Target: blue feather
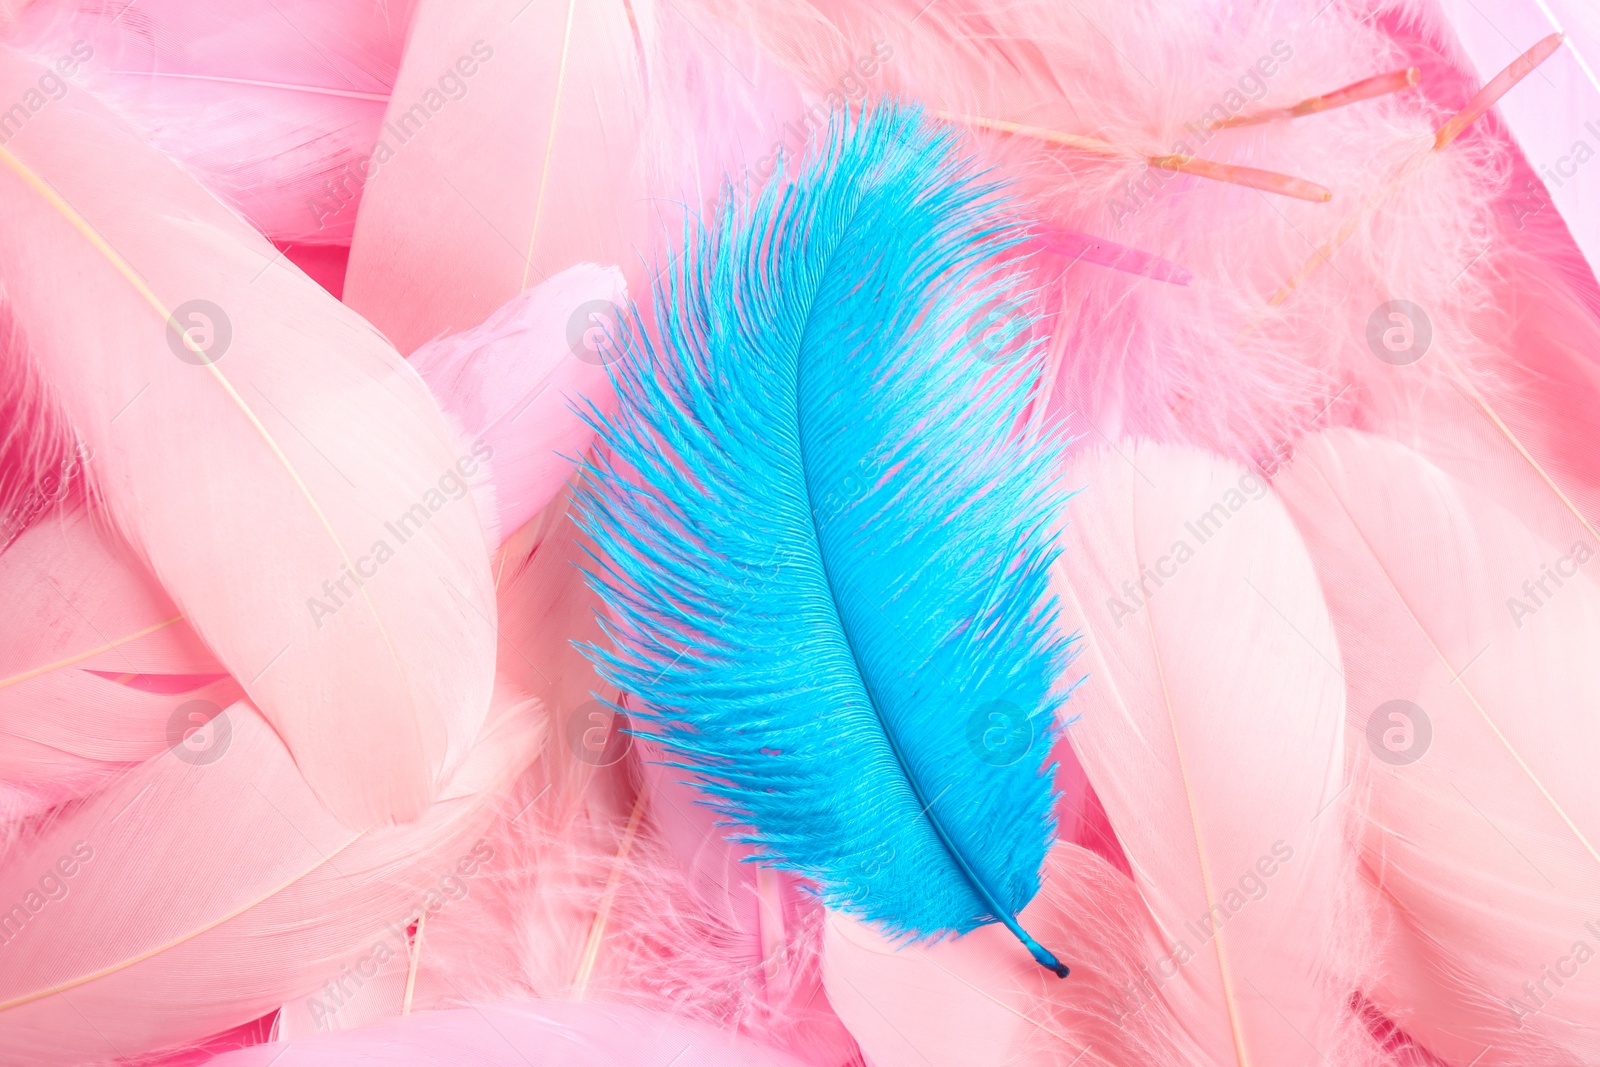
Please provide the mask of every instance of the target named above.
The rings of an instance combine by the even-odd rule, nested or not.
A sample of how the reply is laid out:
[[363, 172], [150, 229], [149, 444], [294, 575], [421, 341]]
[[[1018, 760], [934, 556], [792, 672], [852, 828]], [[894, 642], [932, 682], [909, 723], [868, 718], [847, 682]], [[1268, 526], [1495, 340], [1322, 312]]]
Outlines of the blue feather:
[[[764, 861], [810, 877], [828, 905], [874, 921], [896, 938], [923, 941], [1003, 921], [1047, 968], [1067, 970], [1014, 921], [1039, 888], [1039, 871], [1055, 833], [1050, 759], [1066, 643], [1056, 635], [1046, 573], [1054, 555], [1056, 445], [1018, 441], [1031, 349], [1018, 335], [1027, 322], [997, 313], [1017, 283], [994, 264], [1027, 236], [1006, 214], [1002, 190], [984, 182], [947, 133], [914, 110], [886, 104], [864, 115], [839, 117], [793, 179], [775, 178], [747, 208], [725, 205], [711, 225], [694, 231], [679, 265], [658, 282], [653, 323], [637, 311], [616, 339], [617, 414], [593, 417], [608, 449], [587, 469], [579, 506], [597, 546], [592, 580], [608, 604], [613, 651], [593, 652], [609, 680], [648, 703], [643, 726], [699, 777], [720, 813], [747, 831]], [[1014, 356], [998, 368], [975, 334], [981, 325]]]

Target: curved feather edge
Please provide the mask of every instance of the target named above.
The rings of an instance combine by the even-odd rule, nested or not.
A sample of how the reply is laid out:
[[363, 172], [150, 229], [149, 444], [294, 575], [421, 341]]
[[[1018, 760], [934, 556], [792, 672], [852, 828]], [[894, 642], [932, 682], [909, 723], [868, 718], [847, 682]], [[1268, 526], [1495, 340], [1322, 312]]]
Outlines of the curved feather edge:
[[1139, 983], [1139, 997], [1162, 1002], [1210, 1061], [1248, 1067], [1323, 1056], [1333, 1063], [1356, 1062], [1365, 1048], [1349, 1005], [1356, 977], [1349, 946], [1361, 943], [1345, 770], [1344, 694], [1340, 652], [1310, 557], [1286, 511], [1259, 475], [1195, 449], [1136, 442], [1084, 452], [1068, 468], [1079, 484], [1056, 572], [1064, 626], [1080, 628], [1086, 677], [1075, 687], [1068, 735], [1128, 857], [1136, 886], [1165, 944]]
[[[644, 83], [652, 5], [644, 0], [564, 0], [530, 5], [523, 0], [417, 0], [412, 29], [356, 221], [344, 298], [408, 354], [435, 337], [478, 324], [519, 292], [579, 262], [614, 263], [631, 272], [639, 257], [634, 242], [643, 216], [643, 164], [636, 158], [645, 108]], [[468, 92], [441, 107], [440, 80], [471, 70]]]
[[[0, 815], [27, 816], [89, 792], [123, 770], [172, 746], [190, 726], [190, 713], [212, 714], [240, 698], [239, 688], [127, 542], [70, 494], [51, 494], [48, 511], [0, 553], [0, 601], [11, 607], [0, 634]], [[603, 367], [566, 338], [569, 304], [621, 300], [621, 277], [615, 269], [580, 265], [517, 297], [477, 329], [431, 343], [414, 362], [455, 433], [457, 453], [479, 467], [469, 479], [448, 476], [443, 487], [456, 495], [467, 482], [489, 538], [499, 529], [515, 531], [556, 495], [594, 433], [576, 403], [609, 407], [612, 394]], [[569, 559], [540, 569], [512, 604], [500, 596], [499, 657], [503, 666], [558, 717], [569, 714], [599, 682], [580, 655], [558, 641], [599, 636], [589, 622], [592, 597]], [[528, 640], [528, 613], [539, 615], [541, 640]], [[551, 601], [570, 606], [563, 614], [545, 617]], [[572, 679], [559, 694], [547, 678]]]
[[1596, 566], [1593, 539], [1551, 543], [1485, 493], [1454, 478], [1400, 443], [1352, 431], [1330, 431], [1306, 440], [1276, 484], [1314, 556], [1346, 656], [1353, 750], [1369, 767], [1371, 794], [1363, 827], [1363, 873], [1384, 905], [1388, 928], [1379, 966], [1367, 980], [1367, 995], [1425, 1047], [1455, 1066], [1593, 1061], [1600, 1053], [1600, 973], [1575, 963], [1596, 952], [1594, 902], [1600, 898], [1600, 815], [1585, 754], [1600, 749], [1600, 730], [1591, 709], [1600, 681], [1593, 650], [1600, 635], [1600, 591], [1584, 572]]
[[[21, 902], [26, 914], [5, 929], [0, 990], [0, 1063], [17, 1067], [121, 1058], [192, 1042], [259, 1017], [290, 999], [354, 981], [407, 956], [407, 924], [440, 904], [442, 880], [474, 855], [498, 794], [534, 757], [546, 733], [535, 704], [514, 688], [500, 688], [489, 723], [434, 805], [411, 825], [351, 831], [320, 803], [273, 730], [248, 703], [234, 704], [209, 725], [204, 744], [178, 747], [143, 764], [88, 801], [52, 819], [8, 854], [0, 876], [0, 900]], [[31, 907], [42, 892], [49, 906]]]
[[[464, 755], [485, 715], [493, 682], [493, 601], [487, 554], [476, 510], [444, 495], [460, 464], [448, 426], [417, 374], [366, 323], [289, 265], [239, 218], [86, 94], [69, 94], [33, 116], [0, 150], [0, 195], [9, 221], [0, 235], [0, 269], [8, 301], [62, 409], [95, 456], [91, 471], [99, 499], [212, 649], [288, 741], [313, 784], [353, 827], [415, 817]], [[8, 49], [0, 52], [0, 95], [21, 96], [40, 79], [42, 70]]]

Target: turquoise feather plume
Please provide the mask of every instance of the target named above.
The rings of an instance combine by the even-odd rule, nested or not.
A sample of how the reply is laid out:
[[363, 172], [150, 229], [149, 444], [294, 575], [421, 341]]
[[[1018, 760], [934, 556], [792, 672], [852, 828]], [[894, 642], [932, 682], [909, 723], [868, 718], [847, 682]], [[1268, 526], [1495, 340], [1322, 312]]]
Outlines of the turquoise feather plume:
[[697, 775], [719, 810], [769, 862], [809, 877], [828, 905], [864, 917], [902, 939], [924, 941], [1004, 922], [1043, 965], [1065, 976], [1066, 968], [1017, 925], [1054, 836], [1051, 749], [1067, 647], [1054, 633], [1046, 573], [1054, 554], [1056, 446], [1025, 444], [1017, 431], [1033, 360], [1019, 321], [998, 314], [1017, 283], [996, 265], [1027, 236], [1007, 215], [1004, 195], [959, 154], [954, 137], [913, 110], [888, 104], [857, 118], [841, 117], [792, 179], [777, 178], [747, 207], [729, 206], [691, 237], [681, 262], [658, 286], [653, 322], [636, 315], [617, 339], [618, 412], [594, 418], [608, 448], [587, 472], [579, 503], [598, 548], [592, 579], [608, 604], [614, 651], [595, 653], [608, 678], [649, 705], [640, 725]]

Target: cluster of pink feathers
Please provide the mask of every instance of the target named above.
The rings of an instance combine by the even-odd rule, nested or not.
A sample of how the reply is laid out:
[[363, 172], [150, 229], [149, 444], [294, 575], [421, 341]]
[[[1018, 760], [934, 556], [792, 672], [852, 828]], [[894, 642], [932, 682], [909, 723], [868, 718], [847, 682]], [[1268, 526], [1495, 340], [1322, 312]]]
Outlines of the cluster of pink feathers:
[[[1600, 298], [1589, 259], [1600, 243], [1566, 185], [1600, 191], [1586, 165], [1600, 143], [1600, 91], [1580, 45], [1600, 43], [1586, 8], [1558, 57], [1505, 90], [1571, 106], [1487, 113], [1451, 139], [1438, 133], [1487, 83], [1485, 25], [1524, 33], [1532, 0], [460, 0], [0, 0], [0, 1013], [0, 1064], [535, 1063], [918, 1067], [1037, 1064], [1401, 1067], [1568, 1067], [1600, 1061], [1600, 574], [1592, 516], [1600, 512]], [[1058, 763], [1061, 836], [1024, 923], [1073, 967], [1057, 981], [997, 926], [933, 945], [904, 946], [820, 905], [793, 876], [755, 866], [644, 740], [628, 741], [603, 700], [619, 700], [573, 643], [602, 640], [567, 485], [593, 434], [576, 405], [614, 402], [595, 328], [650, 287], [692, 220], [782, 171], [837, 110], [890, 95], [960, 127], [1038, 233], [1012, 304], [1035, 323], [1037, 381], [1024, 434], [1069, 434], [1058, 575], [1061, 626], [1082, 636]], [[1332, 195], [1297, 197], [1150, 164], [1173, 155], [1295, 177]], [[1392, 91], [1340, 107], [1240, 120], [1409, 67]], [[1564, 140], [1590, 148], [1571, 175], [1525, 148]]]

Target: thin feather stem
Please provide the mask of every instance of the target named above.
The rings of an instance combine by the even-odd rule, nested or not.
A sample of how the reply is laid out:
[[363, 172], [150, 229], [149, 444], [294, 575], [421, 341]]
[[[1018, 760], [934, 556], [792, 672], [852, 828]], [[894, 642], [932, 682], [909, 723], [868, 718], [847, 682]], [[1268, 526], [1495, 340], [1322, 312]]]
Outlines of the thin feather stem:
[[1143, 163], [1148, 166], [1314, 202], [1326, 202], [1332, 198], [1332, 192], [1323, 186], [1295, 177], [1260, 169], [1202, 159], [1185, 154], [1150, 155], [1134, 148], [1083, 136], [1001, 120], [948, 112], [935, 112], [940, 118], [978, 128], [1032, 138], [1102, 158]]
[[1208, 125], [1213, 129], [1235, 128], [1297, 118], [1342, 107], [1417, 86], [1420, 81], [1420, 70], [1414, 66], [1375, 76], [1351, 84], [1326, 94], [1313, 96], [1287, 107], [1263, 109], [1215, 120]]

